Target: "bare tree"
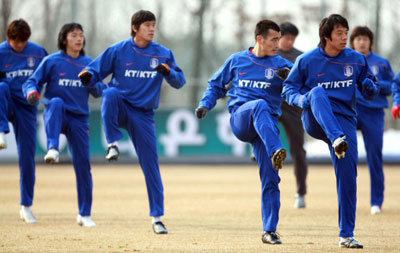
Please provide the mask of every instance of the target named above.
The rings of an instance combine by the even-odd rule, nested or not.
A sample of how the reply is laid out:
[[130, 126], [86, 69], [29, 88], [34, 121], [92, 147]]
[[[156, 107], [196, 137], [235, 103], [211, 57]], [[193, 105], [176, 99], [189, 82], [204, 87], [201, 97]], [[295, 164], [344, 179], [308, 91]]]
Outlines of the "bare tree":
[[[57, 33], [56, 29], [59, 22], [61, 16], [61, 12], [63, 4], [63, 0], [43, 0], [44, 12], [43, 19], [44, 17], [44, 26], [45, 34], [43, 38], [42, 39], [42, 43], [41, 43], [49, 52], [54, 51], [55, 47], [54, 38], [54, 34], [58, 34]], [[54, 6], [51, 6], [51, 2], [54, 3]]]
[[95, 0], [90, 0], [89, 3], [90, 8], [89, 11], [89, 27], [85, 30], [87, 35], [86, 37], [86, 41], [88, 46], [87, 48], [86, 46], [88, 55], [95, 57], [96, 53], [95, 47], [96, 43], [97, 29], [97, 17], [96, 13], [97, 7]]
[[239, 0], [237, 3], [235, 10], [236, 14], [238, 18], [238, 29], [235, 34], [235, 35], [239, 50], [243, 50], [245, 46], [244, 44], [246, 35], [246, 28], [249, 20], [249, 16], [246, 14], [245, 9], [245, 4], [243, 0]]
[[195, 32], [194, 43], [193, 41], [194, 56], [192, 64], [192, 74], [194, 87], [191, 96], [192, 105], [196, 105], [199, 95], [200, 79], [202, 71], [203, 55], [203, 48], [204, 44], [203, 31], [204, 15], [209, 8], [210, 0], [200, 0], [200, 6], [196, 11], [192, 11], [193, 18], [194, 18], [197, 25], [197, 31]]
[[12, 5], [11, 0], [2, 0], [1, 3], [1, 15], [2, 27], [0, 36], [1, 41], [3, 41], [7, 39], [6, 33], [9, 20], [11, 12], [11, 7]]

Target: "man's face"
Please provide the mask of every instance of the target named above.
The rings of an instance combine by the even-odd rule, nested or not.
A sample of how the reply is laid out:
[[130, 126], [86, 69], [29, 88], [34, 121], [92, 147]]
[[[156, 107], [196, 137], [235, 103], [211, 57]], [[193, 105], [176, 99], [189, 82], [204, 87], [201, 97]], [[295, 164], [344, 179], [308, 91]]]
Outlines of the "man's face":
[[370, 52], [370, 48], [371, 42], [368, 36], [362, 35], [358, 35], [360, 36], [355, 37], [353, 41], [353, 45], [355, 50], [363, 54], [367, 54]]
[[79, 52], [83, 49], [84, 43], [84, 36], [83, 31], [79, 29], [76, 29], [68, 33], [66, 38], [67, 44], [66, 49], [67, 47], [67, 51], [71, 50], [72, 51]]
[[291, 34], [284, 34], [280, 39], [279, 44], [279, 48], [284, 51], [291, 51], [293, 49], [296, 38], [296, 36]]
[[274, 56], [276, 55], [279, 48], [279, 40], [281, 36], [280, 37], [280, 32], [270, 29], [268, 31], [268, 35], [264, 38], [265, 37], [258, 35], [260, 36], [258, 40], [257, 41], [259, 44], [262, 51], [262, 54], [265, 56]]
[[28, 41], [21, 41], [17, 39], [16, 40], [12, 39], [7, 40], [9, 41], [9, 45], [17, 52], [22, 52], [26, 46]]
[[156, 21], [146, 21], [139, 26], [139, 29], [136, 29], [135, 26], [132, 26], [132, 28], [136, 33], [136, 35], [137, 39], [141, 39], [147, 41], [152, 41], [154, 37], [156, 24]]
[[344, 50], [347, 44], [348, 36], [348, 29], [344, 27], [340, 26], [336, 26], [333, 30], [331, 34], [331, 39], [325, 37], [327, 44], [328, 45], [332, 48], [337, 50], [340, 51]]

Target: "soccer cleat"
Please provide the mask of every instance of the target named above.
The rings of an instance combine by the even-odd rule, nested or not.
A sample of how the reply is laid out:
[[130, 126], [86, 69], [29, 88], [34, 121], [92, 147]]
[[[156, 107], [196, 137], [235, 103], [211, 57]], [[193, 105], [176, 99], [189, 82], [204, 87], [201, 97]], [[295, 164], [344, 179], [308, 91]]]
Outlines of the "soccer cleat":
[[305, 198], [304, 195], [302, 195], [296, 194], [294, 208], [298, 209], [301, 208], [305, 208], [306, 206], [305, 202]]
[[272, 161], [273, 167], [278, 170], [282, 168], [283, 163], [285, 160], [287, 156], [287, 152], [286, 149], [282, 148], [274, 152], [271, 159]]
[[362, 244], [359, 242], [353, 237], [340, 237], [339, 246], [341, 248], [363, 248], [363, 244]]
[[32, 212], [31, 207], [22, 206], [20, 212], [19, 211], [20, 217], [21, 219], [27, 223], [31, 224], [36, 223], [38, 222], [36, 218], [35, 217]]
[[5, 134], [4, 133], [0, 133], [0, 150], [2, 149], [6, 149], [7, 147], [7, 143], [5, 138]]
[[86, 227], [96, 227], [96, 225], [93, 220], [92, 220], [90, 216], [82, 216], [78, 214], [77, 219], [77, 221], [78, 225]]
[[262, 236], [262, 242], [268, 244], [282, 244], [282, 240], [281, 242], [280, 237], [276, 232], [270, 231], [264, 231], [263, 235]]
[[380, 207], [380, 206], [375, 205], [371, 207], [371, 214], [373, 215], [377, 214], [381, 214], [382, 212], [381, 208]]
[[159, 221], [157, 222], [156, 222], [152, 224], [153, 230], [155, 234], [168, 234], [168, 231], [164, 224], [160, 221]]
[[348, 149], [349, 144], [348, 143], [345, 139], [346, 139], [346, 136], [340, 136], [333, 142], [332, 146], [336, 155], [339, 158], [337, 159], [345, 158], [345, 153]]
[[119, 150], [117, 146], [116, 145], [112, 145], [108, 147], [108, 149], [107, 154], [105, 158], [110, 162], [115, 161], [117, 161], [119, 157]]
[[53, 148], [49, 150], [48, 151], [44, 158], [45, 162], [50, 164], [54, 164], [59, 162], [59, 153], [57, 149]]

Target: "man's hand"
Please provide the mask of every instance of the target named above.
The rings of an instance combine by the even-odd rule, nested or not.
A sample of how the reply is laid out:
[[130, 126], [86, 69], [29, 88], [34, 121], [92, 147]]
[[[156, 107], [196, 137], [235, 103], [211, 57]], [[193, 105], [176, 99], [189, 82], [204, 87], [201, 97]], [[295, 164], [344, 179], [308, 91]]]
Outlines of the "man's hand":
[[36, 91], [31, 91], [27, 96], [27, 100], [29, 104], [34, 105], [39, 101], [40, 97], [39, 93], [37, 92], [39, 91], [34, 90]]
[[367, 92], [368, 94], [373, 95], [377, 95], [379, 92], [379, 88], [371, 79], [367, 78], [362, 82], [363, 89], [364, 88]]
[[283, 68], [282, 68], [276, 71], [275, 72], [280, 79], [284, 81], [285, 80], [286, 80], [290, 71], [290, 69], [286, 67], [285, 67]]
[[396, 105], [398, 106], [393, 106], [392, 109], [392, 114], [394, 119], [396, 119], [400, 118], [400, 105]]
[[81, 71], [78, 75], [78, 76], [81, 80], [82, 84], [86, 86], [87, 85], [90, 83], [92, 76], [92, 75], [88, 70], [85, 70]]
[[164, 75], [164, 76], [168, 76], [170, 73], [170, 67], [165, 63], [163, 63], [159, 65], [155, 68], [157, 71], [158, 72]]
[[202, 106], [195, 109], [195, 114], [198, 119], [202, 119], [205, 118], [208, 113], [209, 109], [208, 111], [208, 108]]
[[1, 71], [0, 72], [0, 79], [6, 77], [6, 76], [5, 72]]

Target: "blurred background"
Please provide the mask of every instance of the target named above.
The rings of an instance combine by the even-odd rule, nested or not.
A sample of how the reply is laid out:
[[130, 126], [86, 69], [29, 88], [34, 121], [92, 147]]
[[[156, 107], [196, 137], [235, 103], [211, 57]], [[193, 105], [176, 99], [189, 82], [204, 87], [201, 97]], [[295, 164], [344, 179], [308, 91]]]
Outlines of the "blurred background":
[[[160, 107], [156, 114], [158, 143], [161, 162], [250, 162], [249, 156], [250, 150], [249, 146], [236, 140], [231, 133], [229, 125], [229, 115], [226, 111], [226, 101], [220, 101], [214, 111], [203, 121], [196, 120], [193, 112], [208, 84], [207, 80], [224, 62], [230, 55], [254, 45], [254, 25], [260, 20], [266, 18], [274, 20], [279, 24], [286, 21], [293, 23], [301, 30], [294, 47], [306, 52], [316, 47], [319, 41], [318, 26], [321, 19], [333, 13], [341, 14], [349, 20], [350, 30], [357, 25], [366, 25], [374, 31], [375, 38], [373, 51], [388, 59], [396, 73], [400, 70], [400, 27], [397, 22], [400, 18], [400, 0], [283, 0], [279, 1], [259, 0], [112, 0], [0, 0], [0, 41], [6, 40], [6, 28], [11, 21], [18, 18], [23, 18], [30, 24], [32, 31], [31, 41], [41, 44], [50, 54], [57, 51], [56, 41], [59, 30], [63, 24], [74, 21], [83, 25], [86, 39], [86, 53], [94, 58], [109, 46], [130, 36], [130, 20], [133, 13], [141, 9], [151, 10], [157, 16], [157, 29], [155, 41], [166, 46], [172, 50], [178, 63], [185, 73], [187, 84], [180, 90], [173, 89], [166, 82], [163, 86]], [[92, 161], [104, 162], [106, 148], [99, 110], [102, 99], [91, 99], [91, 139]], [[384, 147], [385, 162], [400, 162], [400, 121], [394, 121], [388, 110], [386, 116]], [[306, 151], [310, 161], [330, 162], [328, 150], [325, 144], [307, 137]], [[17, 153], [13, 133], [6, 136], [9, 148], [0, 152], [0, 159], [4, 162], [17, 162]], [[42, 161], [46, 145], [42, 116], [38, 115], [39, 128], [38, 137], [37, 160]], [[131, 142], [126, 138], [121, 141], [122, 161], [135, 161], [136, 156]], [[70, 160], [64, 139], [59, 150], [63, 150], [62, 162]], [[361, 162], [365, 157], [362, 138], [359, 138], [359, 151]], [[281, 135], [283, 142], [287, 145], [285, 134], [282, 127]]]

